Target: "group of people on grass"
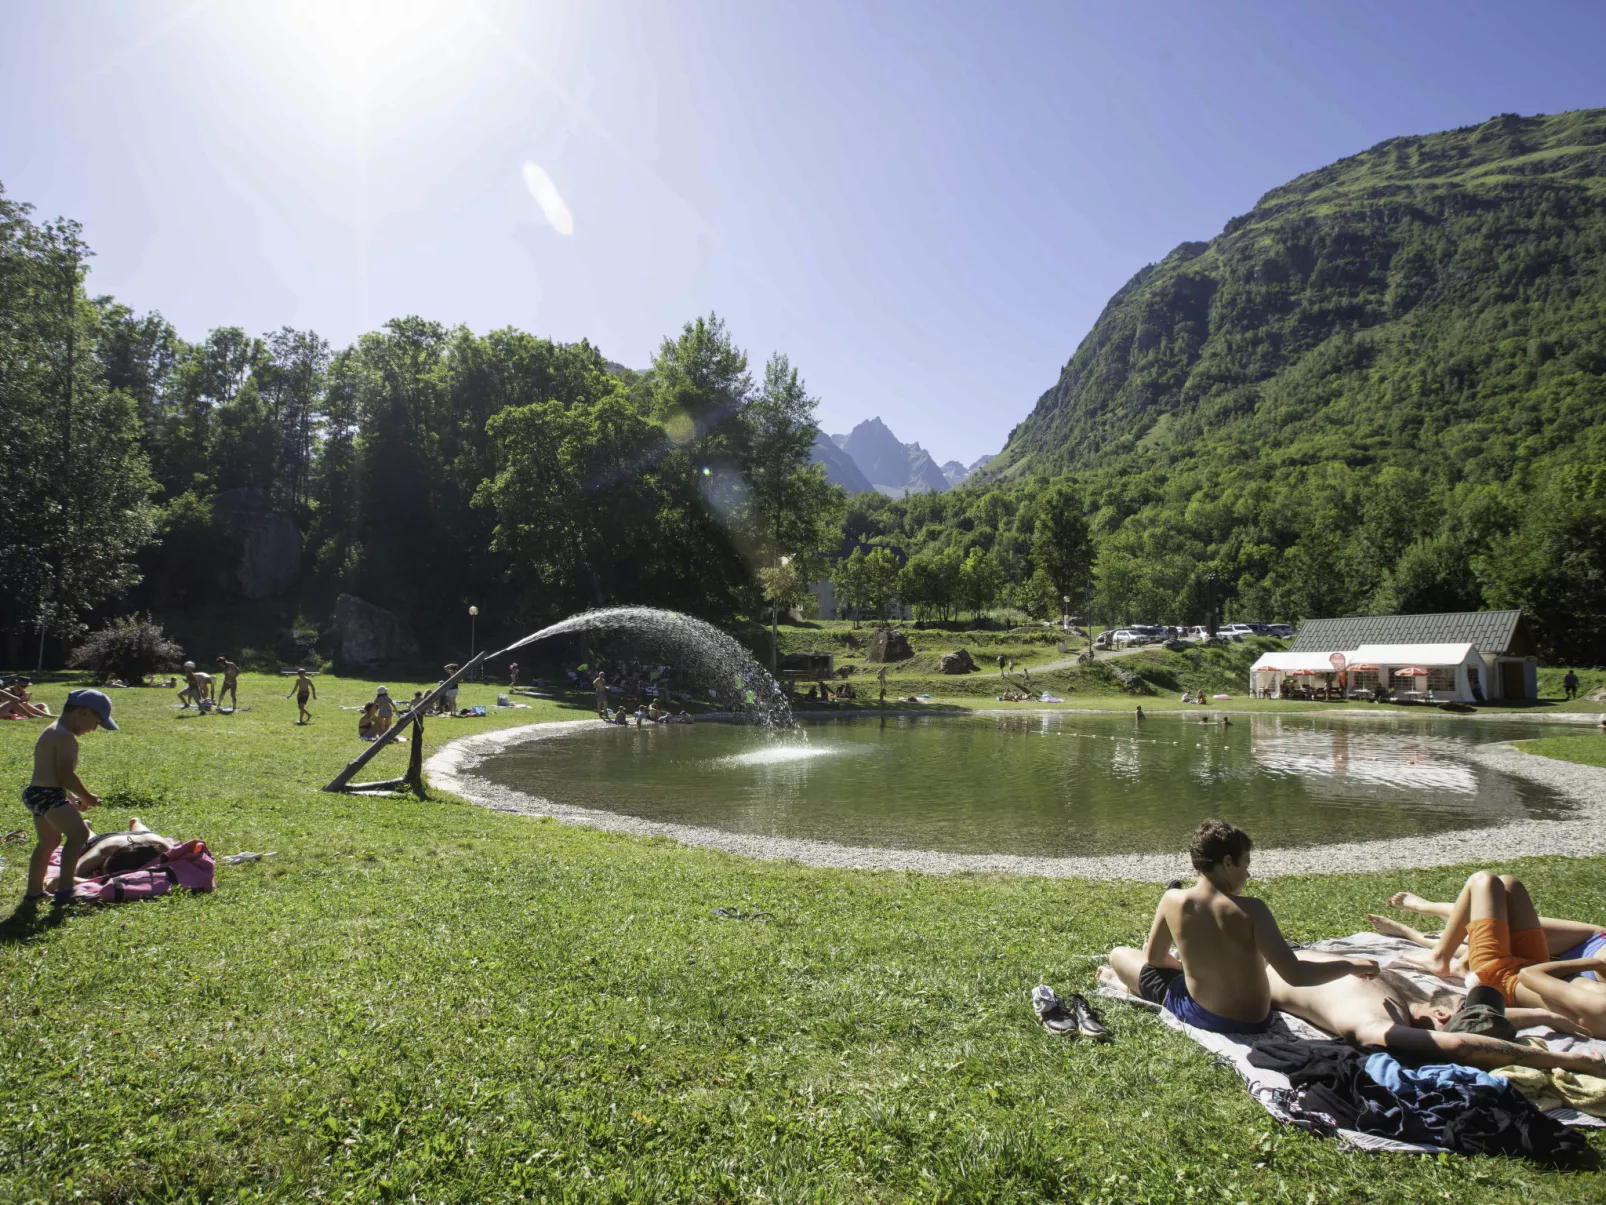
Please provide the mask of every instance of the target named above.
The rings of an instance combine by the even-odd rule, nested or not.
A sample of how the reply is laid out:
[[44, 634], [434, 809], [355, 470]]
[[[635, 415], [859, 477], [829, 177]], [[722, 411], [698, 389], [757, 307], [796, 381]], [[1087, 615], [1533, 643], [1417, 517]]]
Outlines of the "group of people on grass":
[[1222, 820], [1201, 823], [1189, 847], [1198, 880], [1190, 887], [1175, 881], [1159, 902], [1144, 949], [1116, 947], [1098, 976], [1202, 1029], [1224, 1033], [1264, 1033], [1272, 1026], [1274, 1009], [1289, 1013], [1356, 1045], [1483, 1068], [1517, 1065], [1606, 1074], [1599, 1054], [1547, 1050], [1515, 1042], [1519, 1030], [1537, 1025], [1578, 1037], [1606, 1038], [1606, 932], [1599, 925], [1540, 916], [1521, 881], [1492, 871], [1473, 874], [1454, 903], [1438, 903], [1401, 891], [1389, 903], [1444, 920], [1444, 930], [1435, 940], [1384, 916], [1369, 917], [1378, 932], [1407, 939], [1424, 949], [1407, 964], [1445, 980], [1445, 988], [1423, 1004], [1372, 960], [1291, 949], [1266, 903], [1245, 893], [1252, 857], [1251, 837]]
[[182, 684], [178, 696], [181, 710], [187, 710], [193, 705], [204, 714], [216, 710], [224, 710], [224, 699], [228, 698], [228, 711], [239, 709], [238, 681], [242, 669], [226, 656], [217, 656], [216, 661], [217, 675], [198, 670], [195, 661], [184, 661], [182, 668]]

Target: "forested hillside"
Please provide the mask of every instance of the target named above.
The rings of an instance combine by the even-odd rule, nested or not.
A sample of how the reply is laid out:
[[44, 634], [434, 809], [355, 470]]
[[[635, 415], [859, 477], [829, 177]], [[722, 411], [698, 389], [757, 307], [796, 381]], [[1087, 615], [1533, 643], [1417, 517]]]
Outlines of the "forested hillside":
[[597, 603], [648, 602], [720, 619], [762, 611], [767, 591], [796, 592], [788, 574], [766, 585], [765, 571], [835, 543], [841, 494], [809, 460], [816, 404], [784, 354], [771, 357], [758, 380], [718, 318], [697, 319], [664, 341], [648, 373], [622, 371], [590, 344], [560, 345], [511, 328], [482, 335], [415, 316], [399, 318], [337, 350], [313, 331], [282, 330], [261, 336], [225, 326], [189, 343], [162, 317], [86, 291], [89, 250], [71, 221], [42, 222], [0, 192], [0, 422], [6, 504], [0, 511], [0, 622], [12, 666], [43, 630], [71, 643], [86, 620], [139, 608], [219, 610], [267, 599], [282, 618], [283, 637], [317, 631], [343, 591], [394, 611], [426, 638], [448, 623], [455, 639], [472, 604], [485, 613], [485, 635], [533, 626]]
[[1469, 130], [1392, 140], [1276, 189], [1211, 241], [1185, 244], [1139, 273], [1113, 298], [1060, 376], [984, 474], [995, 498], [973, 483], [950, 501], [915, 499], [864, 524], [917, 546], [996, 545], [1017, 561], [1030, 540], [1007, 513], [1026, 508], [1043, 476], [1061, 473], [1081, 493], [1098, 551], [1100, 596], [1105, 612], [1178, 619], [1202, 613], [1204, 575], [1214, 572], [1238, 615], [1263, 618], [1517, 605], [1535, 614], [1553, 656], [1606, 660], [1606, 109], [1535, 118], [1499, 117]]
[[86, 289], [88, 250], [71, 221], [40, 222], [0, 193], [0, 453], [8, 506], [0, 510], [0, 625], [12, 665], [42, 628], [70, 641], [82, 623], [136, 608], [196, 610], [274, 599], [285, 638], [320, 626], [342, 591], [396, 611], [423, 634], [459, 627], [470, 603], [507, 631], [598, 603], [645, 602], [720, 620], [765, 618], [802, 598], [825, 553], [855, 551], [834, 569], [838, 597], [875, 611], [899, 597], [925, 618], [952, 618], [1007, 603], [1041, 618], [1069, 609], [1109, 620], [1203, 623], [1212, 584], [1223, 618], [1290, 620], [1337, 614], [1521, 606], [1549, 660], [1606, 663], [1606, 109], [1539, 118], [1501, 117], [1469, 130], [1391, 141], [1274, 190], [1211, 242], [1186, 244], [1123, 287], [1001, 455], [954, 491], [844, 498], [812, 464], [815, 404], [785, 355], [772, 356], [760, 380], [717, 318], [686, 323], [640, 374], [617, 367], [590, 344], [560, 345], [510, 328], [487, 334], [404, 316], [338, 350], [312, 331], [217, 329], [190, 343], [161, 317]]

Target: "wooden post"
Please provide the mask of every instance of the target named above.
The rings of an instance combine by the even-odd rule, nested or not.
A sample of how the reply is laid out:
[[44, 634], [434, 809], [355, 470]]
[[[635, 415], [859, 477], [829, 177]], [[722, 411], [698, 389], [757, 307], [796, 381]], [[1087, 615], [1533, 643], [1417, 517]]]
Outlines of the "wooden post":
[[324, 788], [324, 792], [340, 792], [345, 790], [357, 772], [381, 750], [397, 738], [411, 724], [416, 724], [420, 716], [433, 702], [437, 697], [485, 659], [486, 655], [482, 653], [474, 658], [428, 693], [420, 703], [403, 715], [400, 721], [383, 734]]
[[415, 715], [413, 719], [413, 728], [409, 756], [409, 765], [406, 777], [406, 785], [421, 799], [428, 799], [422, 776], [424, 728], [422, 715]]

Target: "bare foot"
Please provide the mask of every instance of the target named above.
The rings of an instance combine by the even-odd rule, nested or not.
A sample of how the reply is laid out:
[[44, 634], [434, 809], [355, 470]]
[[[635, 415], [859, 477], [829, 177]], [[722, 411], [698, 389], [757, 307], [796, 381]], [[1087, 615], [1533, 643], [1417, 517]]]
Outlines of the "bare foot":
[[1413, 893], [1406, 891], [1401, 891], [1390, 897], [1388, 903], [1395, 907], [1418, 912], [1426, 911], [1424, 906], [1426, 902]]
[[1437, 977], [1459, 983], [1460, 979], [1452, 973], [1450, 966], [1434, 959], [1430, 952], [1426, 952], [1401, 954], [1399, 961], [1418, 969], [1423, 970]]
[[1380, 934], [1405, 939], [1420, 945], [1427, 945], [1426, 941], [1422, 934], [1413, 928], [1389, 917], [1368, 913], [1367, 918], [1374, 930]]
[[1119, 977], [1112, 967], [1107, 964], [1102, 964], [1097, 969], [1095, 977], [1098, 983], [1120, 988], [1124, 991], [1125, 989]]

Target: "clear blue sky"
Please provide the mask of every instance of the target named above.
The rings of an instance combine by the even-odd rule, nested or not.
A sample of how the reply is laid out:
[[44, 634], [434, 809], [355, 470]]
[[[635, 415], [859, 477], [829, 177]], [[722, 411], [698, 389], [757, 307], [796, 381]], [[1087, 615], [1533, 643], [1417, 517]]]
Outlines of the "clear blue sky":
[[1606, 4], [1516, 3], [892, 3], [617, 3], [610, 0], [289, 0], [101, 3], [0, 0], [0, 181], [12, 197], [82, 221], [95, 252], [91, 288], [165, 315], [190, 339], [217, 325], [313, 327], [338, 344], [409, 311], [481, 331], [510, 324], [563, 341], [589, 337], [612, 359], [645, 368], [661, 338], [693, 315], [718, 310], [757, 367], [777, 348], [802, 369], [830, 432], [875, 415], [943, 460], [997, 452], [1125, 279], [1184, 240], [1209, 238], [1272, 186], [1389, 137], [1474, 124], [1500, 112], [1538, 113], [1606, 104]]

